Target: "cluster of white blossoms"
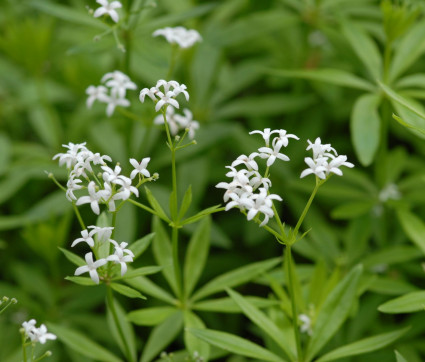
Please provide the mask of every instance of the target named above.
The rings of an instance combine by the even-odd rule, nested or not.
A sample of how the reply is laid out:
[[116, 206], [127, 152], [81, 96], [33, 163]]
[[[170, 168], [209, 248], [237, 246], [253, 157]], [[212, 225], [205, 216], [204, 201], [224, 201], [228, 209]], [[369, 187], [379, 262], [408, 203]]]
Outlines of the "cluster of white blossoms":
[[[139, 99], [143, 104], [146, 96], [147, 96], [153, 100], [156, 104], [154, 109], [158, 112], [161, 108], [166, 107], [170, 105], [176, 108], [179, 108], [179, 104], [175, 98], [182, 92], [188, 102], [189, 96], [186, 85], [182, 84], [181, 85], [177, 82], [172, 80], [173, 81], [158, 80], [155, 87], [145, 88], [141, 90]], [[161, 91], [160, 87], [163, 87], [163, 91]]]
[[[53, 158], [54, 160], [58, 158], [60, 167], [65, 164], [69, 172], [66, 194], [67, 199], [77, 205], [90, 204], [92, 211], [99, 216], [100, 208], [99, 204], [106, 204], [110, 212], [116, 211], [115, 201], [129, 199], [132, 194], [139, 196], [138, 187], [142, 184], [148, 181], [156, 180], [159, 176], [156, 173], [151, 177], [147, 168], [150, 158], [144, 158], [140, 163], [134, 159], [130, 159], [130, 162], [134, 168], [129, 177], [122, 175], [120, 165], [116, 164], [114, 168], [109, 167], [105, 161], [112, 162], [111, 156], [91, 152], [85, 145], [87, 143], [76, 144], [71, 143], [62, 146], [68, 149], [66, 153], [62, 153], [56, 154]], [[73, 192], [86, 190], [88, 194], [78, 197]], [[138, 183], [135, 187], [131, 184], [138, 174]], [[96, 166], [99, 172], [96, 174]]]
[[313, 154], [313, 158], [309, 157], [305, 157], [305, 162], [310, 167], [301, 172], [300, 178], [302, 178], [310, 174], [314, 174], [318, 177], [323, 180], [327, 179], [331, 173], [341, 176], [343, 174], [339, 167], [344, 166], [351, 168], [355, 166], [351, 163], [347, 161], [347, 156], [343, 155], [338, 155], [335, 149], [329, 144], [322, 144], [320, 138], [316, 138], [314, 144], [308, 139], [308, 146], [306, 150], [312, 150]]
[[107, 116], [111, 116], [117, 106], [126, 107], [130, 106], [130, 101], [125, 98], [128, 89], [133, 90], [137, 89], [136, 84], [130, 80], [128, 76], [120, 71], [116, 70], [116, 71], [107, 73], [102, 77], [101, 81], [104, 85], [95, 86], [91, 85], [86, 89], [86, 93], [88, 96], [86, 103], [87, 107], [91, 108], [93, 104], [96, 100], [107, 104], [106, 112]]
[[23, 330], [25, 334], [26, 338], [28, 338], [34, 343], [38, 342], [42, 344], [45, 344], [47, 340], [54, 340], [57, 338], [56, 335], [47, 332], [47, 328], [43, 323], [39, 328], [35, 327], [36, 323], [36, 319], [32, 319], [27, 322], [23, 322], [22, 325]]
[[99, 250], [100, 246], [105, 243], [113, 244], [114, 250], [114, 254], [108, 256], [104, 258], [100, 258], [95, 261], [93, 259], [93, 252], [89, 252], [85, 254], [85, 260], [87, 265], [81, 266], [76, 269], [74, 275], [80, 275], [87, 272], [89, 273], [91, 279], [97, 284], [99, 284], [99, 275], [97, 269], [103, 266], [109, 262], [113, 262], [115, 264], [120, 264], [122, 277], [127, 272], [127, 263], [132, 262], [134, 257], [133, 251], [126, 249], [128, 243], [124, 242], [119, 243], [112, 239], [111, 238], [113, 227], [107, 227], [87, 226], [89, 227], [81, 232], [81, 237], [74, 240], [71, 246], [72, 247], [84, 241], [93, 251]]
[[[264, 214], [264, 219], [259, 226], [264, 226], [274, 214], [272, 200], [283, 201], [279, 195], [268, 193], [271, 186], [271, 180], [267, 178], [269, 167], [273, 165], [276, 159], [285, 161], [289, 161], [289, 157], [280, 152], [282, 147], [287, 147], [290, 138], [298, 139], [298, 137], [292, 134], [288, 134], [285, 130], [272, 130], [268, 128], [263, 131], [252, 131], [250, 134], [260, 133], [265, 141], [265, 146], [258, 149], [259, 152], [253, 152], [249, 156], [243, 155], [239, 156], [230, 166], [225, 167], [231, 170], [225, 175], [233, 179], [230, 183], [222, 182], [216, 185], [217, 188], [225, 189], [224, 200], [227, 204], [226, 211], [232, 208], [237, 207], [243, 212], [247, 214], [247, 219], [251, 220], [258, 214]], [[263, 177], [260, 173], [256, 158], [267, 159], [267, 168]], [[270, 136], [276, 134], [271, 143], [270, 142]], [[238, 170], [236, 166], [243, 166], [244, 168]]]
[[[177, 135], [179, 131], [183, 130], [187, 130], [189, 138], [193, 139], [195, 135], [195, 131], [199, 128], [199, 122], [193, 119], [193, 115], [191, 111], [187, 108], [183, 109], [183, 114], [176, 114], [174, 106], [168, 106], [166, 110], [166, 117], [170, 132], [173, 136]], [[164, 119], [162, 115], [158, 115], [154, 120], [154, 124], [164, 124]]]
[[188, 48], [192, 46], [197, 42], [203, 41], [199, 33], [195, 30], [189, 30], [181, 26], [172, 28], [168, 27], [156, 30], [152, 35], [155, 37], [158, 36], [164, 36], [167, 41], [172, 44], [178, 44], [182, 48]]
[[107, 0], [96, 0], [97, 3], [101, 5], [99, 8], [97, 8], [93, 15], [96, 18], [105, 15], [109, 15], [116, 24], [119, 20], [119, 15], [116, 9], [121, 8], [122, 8], [122, 6], [121, 2], [117, 1], [112, 1], [111, 3]]

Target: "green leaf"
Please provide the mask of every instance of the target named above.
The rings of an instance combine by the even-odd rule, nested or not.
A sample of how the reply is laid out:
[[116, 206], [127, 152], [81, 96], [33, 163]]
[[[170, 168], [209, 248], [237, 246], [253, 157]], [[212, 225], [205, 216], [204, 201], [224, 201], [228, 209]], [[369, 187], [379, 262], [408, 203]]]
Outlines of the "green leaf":
[[146, 299], [146, 297], [141, 294], [141, 293], [134, 289], [124, 285], [116, 283], [111, 283], [110, 285], [114, 291], [118, 292], [118, 293], [130, 298], [135, 298]]
[[395, 331], [381, 334], [363, 339], [336, 349], [326, 354], [317, 360], [317, 362], [324, 362], [333, 361], [339, 359], [371, 352], [385, 347], [389, 345], [406, 333], [409, 328], [404, 328]]
[[423, 311], [425, 310], [425, 291], [419, 291], [415, 292], [412, 292], [397, 298], [393, 299], [382, 304], [377, 308], [380, 312], [393, 314], [404, 313], [409, 313]]
[[320, 81], [337, 85], [346, 87], [368, 91], [374, 91], [375, 88], [374, 85], [363, 79], [358, 77], [351, 73], [342, 70], [334, 69], [316, 69], [312, 70], [267, 70], [268, 74], [285, 77], [306, 79], [316, 81]]
[[190, 184], [184, 195], [181, 206], [179, 212], [178, 216], [178, 220], [181, 220], [185, 215], [187, 211], [191, 204], [192, 200], [192, 189]]
[[284, 334], [269, 317], [253, 305], [248, 300], [238, 293], [230, 289], [227, 289], [227, 292], [231, 297], [237, 304], [241, 309], [246, 316], [266, 334], [273, 340], [278, 344], [286, 354], [290, 360], [296, 360], [296, 351], [291, 349], [289, 343], [285, 340], [285, 336]]
[[135, 338], [133, 327], [129, 321], [126, 318], [125, 312], [117, 300], [113, 301], [119, 325], [121, 330], [123, 334], [124, 341], [117, 327], [115, 320], [111, 311], [108, 304], [107, 313], [107, 319], [108, 325], [111, 331], [114, 338], [117, 342], [123, 354], [126, 356], [128, 352], [126, 350], [125, 343], [127, 344], [133, 361], [136, 361], [137, 357], [137, 354]]
[[351, 219], [356, 218], [370, 212], [373, 207], [377, 203], [373, 200], [369, 201], [364, 201], [352, 202], [344, 203], [338, 206], [331, 211], [331, 217], [334, 219]]
[[425, 39], [423, 35], [425, 31], [425, 23], [420, 22], [414, 26], [398, 44], [391, 64], [390, 69], [389, 77], [391, 82], [397, 78], [406, 70], [418, 59], [425, 50]]
[[9, 168], [10, 159], [12, 146], [9, 138], [5, 133], [1, 132], [0, 135], [0, 175], [3, 175]]
[[262, 361], [281, 362], [284, 360], [260, 346], [240, 337], [224, 332], [207, 329], [197, 329], [189, 328], [188, 331], [197, 337], [212, 345], [236, 354], [251, 358], [254, 358]]
[[325, 300], [316, 320], [313, 330], [313, 334], [307, 346], [306, 360], [311, 360], [333, 336], [338, 330], [347, 318], [354, 301], [355, 301], [357, 288], [360, 277], [362, 273], [362, 266], [358, 265], [351, 270], [338, 284], [330, 293]]
[[[231, 298], [226, 297], [224, 298], [219, 298], [198, 302], [192, 305], [192, 309], [196, 310], [213, 312], [228, 313], [240, 313], [241, 309]], [[264, 308], [279, 305], [280, 303], [279, 301], [262, 298], [253, 296], [245, 296], [246, 300], [253, 305], [258, 308]]]
[[65, 279], [80, 285], [89, 286], [93, 286], [98, 285], [91, 279], [87, 277], [71, 276], [66, 276]]
[[409, 75], [408, 75], [404, 77], [397, 81], [395, 88], [399, 89], [400, 88], [425, 88], [425, 74], [423, 73], [417, 73]]
[[210, 345], [204, 341], [196, 337], [187, 330], [190, 328], [205, 329], [205, 325], [203, 321], [195, 314], [189, 310], [184, 310], [184, 324], [185, 330], [184, 337], [186, 349], [189, 351], [190, 355], [194, 355], [196, 351], [203, 360], [208, 361], [210, 353]]
[[373, 268], [374, 266], [381, 265], [391, 265], [399, 263], [408, 262], [415, 259], [421, 258], [423, 254], [417, 247], [413, 246], [406, 246], [398, 245], [396, 246], [387, 246], [385, 249], [379, 250], [363, 258], [362, 263], [365, 269]]
[[136, 259], [148, 248], [154, 237], [155, 233], [151, 233], [136, 241], [128, 246], [128, 249], [132, 251], [134, 255], [134, 259]]
[[171, 315], [176, 312], [176, 307], [153, 307], [151, 308], [146, 308], [130, 312], [127, 316], [128, 320], [137, 325], [146, 326], [153, 326], [157, 325], [161, 323]]
[[184, 268], [184, 289], [186, 297], [190, 296], [204, 268], [208, 255], [209, 247], [210, 243], [211, 221], [210, 217], [205, 217], [200, 223], [192, 236], [187, 249]]
[[358, 98], [354, 105], [351, 117], [350, 127], [352, 140], [356, 154], [363, 166], [369, 166], [373, 161], [379, 145], [380, 139], [380, 135], [381, 121], [378, 112], [378, 107], [380, 100], [379, 96], [372, 94], [367, 94]]
[[148, 279], [142, 276], [137, 278], [126, 279], [125, 282], [131, 286], [151, 296], [170, 304], [175, 304], [175, 300], [172, 295], [160, 287], [158, 286]]
[[209, 208], [205, 209], [190, 217], [181, 222], [181, 225], [185, 225], [193, 223], [201, 219], [206, 216], [218, 211], [219, 211], [221, 205], [216, 205]]
[[222, 291], [226, 288], [230, 288], [247, 282], [251, 280], [255, 277], [269, 270], [281, 262], [281, 258], [275, 258], [250, 264], [218, 276], [199, 289], [193, 296], [192, 300], [195, 301], [215, 293]]
[[98, 361], [113, 362], [122, 362], [122, 360], [100, 345], [93, 341], [85, 335], [70, 328], [51, 323], [47, 323], [49, 331], [57, 335], [58, 339], [67, 346], [72, 349], [84, 356], [91, 358]]
[[350, 22], [345, 18], [342, 24], [342, 31], [344, 35], [348, 40], [354, 51], [359, 58], [363, 63], [368, 70], [374, 80], [378, 80], [381, 79], [382, 73], [382, 61], [380, 53], [378, 48], [376, 44], [368, 34], [361, 28]]
[[410, 240], [425, 253], [425, 223], [421, 219], [411, 212], [407, 210], [398, 210], [397, 215], [403, 229], [407, 235]]
[[162, 273], [170, 286], [173, 289], [174, 293], [178, 294], [176, 275], [174, 273], [172, 251], [172, 247], [168, 235], [163, 226], [161, 222], [158, 218], [154, 218], [153, 223], [153, 229], [155, 232], [155, 237], [153, 243], [153, 251], [155, 259], [158, 264], [163, 267]]
[[183, 326], [183, 316], [181, 311], [178, 311], [173, 314], [169, 316], [166, 320], [159, 325], [154, 328], [151, 333], [147, 341], [140, 360], [142, 362], [149, 362], [154, 358], [168, 346], [175, 338], [180, 332]]
[[177, 219], [178, 210], [177, 209], [177, 205], [175, 197], [176, 193], [174, 191], [170, 193], [169, 200], [169, 208], [172, 221]]
[[142, 267], [128, 271], [124, 276], [117, 278], [120, 279], [128, 279], [137, 277], [141, 276], [154, 274], [162, 270], [164, 268], [161, 266], [148, 266], [146, 267]]
[[86, 263], [84, 259], [77, 255], [63, 248], [59, 247], [59, 249], [65, 256], [69, 261], [79, 267], [82, 266], [86, 265]]
[[[393, 114], [392, 117], [399, 123], [405, 127], [416, 131], [422, 134], [423, 135], [425, 135], [425, 128], [419, 127], [407, 122], [400, 117], [396, 116], [398, 115]], [[411, 122], [411, 119], [410, 120]]]
[[396, 350], [395, 349], [396, 361], [397, 362], [408, 362], [406, 358], [405, 358]]
[[153, 195], [151, 191], [145, 186], [146, 195], [149, 203], [151, 206], [155, 211], [157, 216], [158, 216], [162, 219], [167, 222], [171, 222], [171, 221], [165, 213], [159, 203]]

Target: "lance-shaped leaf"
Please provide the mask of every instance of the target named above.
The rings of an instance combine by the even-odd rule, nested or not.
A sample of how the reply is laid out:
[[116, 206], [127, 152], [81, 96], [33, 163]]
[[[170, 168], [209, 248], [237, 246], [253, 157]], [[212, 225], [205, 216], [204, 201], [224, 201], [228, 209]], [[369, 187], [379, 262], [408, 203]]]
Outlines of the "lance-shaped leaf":
[[134, 259], [138, 258], [149, 246], [153, 239], [155, 234], [151, 233], [132, 243], [128, 246], [128, 249], [132, 251], [134, 255]]
[[358, 283], [363, 269], [361, 265], [358, 265], [351, 270], [338, 284], [330, 293], [324, 302], [322, 307], [319, 312], [315, 325], [313, 327], [313, 334], [308, 345], [305, 359], [308, 361], [312, 360], [322, 348], [335, 334], [347, 318], [352, 305], [355, 300]]
[[409, 313], [423, 311], [425, 310], [425, 291], [419, 291], [415, 292], [412, 292], [397, 298], [393, 299], [382, 304], [378, 308], [379, 311], [385, 313], [397, 314], [398, 313]]
[[141, 276], [154, 274], [162, 270], [164, 268], [161, 266], [145, 266], [147, 267], [143, 267], [127, 271], [128, 272], [123, 275], [125, 276], [114, 278], [113, 280], [117, 279], [118, 280], [119, 280], [129, 279]]
[[407, 210], [399, 210], [397, 213], [398, 218], [405, 232], [410, 240], [425, 253], [425, 223], [421, 219], [411, 212]]
[[363, 63], [375, 81], [381, 79], [382, 71], [382, 59], [378, 48], [376, 44], [369, 35], [361, 28], [352, 23], [345, 19], [342, 24], [342, 29], [343, 33], [348, 40], [351, 46], [356, 54]]
[[93, 359], [98, 361], [113, 362], [122, 362], [122, 360], [113, 354], [105, 348], [93, 341], [87, 336], [81, 333], [70, 328], [51, 323], [47, 323], [48, 329], [56, 335], [60, 341], [70, 348], [74, 350], [82, 355]]
[[346, 87], [368, 91], [373, 91], [375, 87], [369, 82], [351, 73], [342, 70], [336, 69], [328, 69], [324, 69], [304, 70], [267, 70], [268, 74], [285, 77], [305, 79], [316, 81], [320, 81]]
[[350, 125], [352, 140], [356, 154], [363, 166], [368, 166], [372, 163], [379, 145], [380, 137], [380, 123], [381, 123], [377, 108], [380, 100], [379, 96], [372, 94], [367, 94], [358, 98], [353, 108]]
[[230, 288], [247, 282], [251, 280], [255, 277], [269, 270], [281, 262], [281, 258], [274, 258], [267, 260], [250, 264], [227, 273], [221, 275], [215, 278], [209, 282], [196, 292], [193, 296], [192, 300], [195, 301], [205, 297], [212, 294], [222, 291], [226, 288]]
[[180, 208], [178, 216], [178, 220], [181, 220], [185, 215], [187, 211], [191, 204], [192, 200], [192, 189], [190, 184], [184, 195]]
[[203, 321], [195, 314], [189, 310], [185, 310], [184, 313], [184, 322], [185, 330], [184, 337], [185, 345], [191, 355], [193, 355], [196, 351], [203, 360], [208, 361], [210, 353], [210, 345], [206, 342], [198, 338], [188, 331], [189, 328], [201, 329], [205, 329], [205, 325]]
[[87, 264], [86, 263], [85, 260], [76, 254], [65, 249], [59, 247], [59, 249], [65, 256], [69, 261], [78, 266], [82, 266]]
[[127, 319], [133, 323], [137, 325], [148, 326], [153, 326], [157, 325], [161, 323], [171, 315], [175, 313], [177, 309], [173, 307], [167, 307], [160, 307], [144, 308], [139, 310], [135, 310], [131, 312], [127, 315]]
[[409, 328], [404, 328], [395, 331], [381, 334], [363, 339], [336, 349], [326, 354], [317, 360], [317, 362], [327, 362], [337, 360], [339, 359], [371, 352], [385, 347], [389, 345], [406, 333]]
[[402, 355], [396, 350], [395, 349], [396, 361], [397, 362], [408, 362], [406, 358], [402, 357], [404, 356]]
[[165, 302], [173, 305], [175, 304], [175, 300], [172, 295], [160, 287], [155, 284], [147, 278], [141, 276], [136, 278], [125, 279], [125, 282], [131, 286], [149, 295]]
[[204, 268], [208, 254], [210, 242], [211, 218], [207, 217], [200, 222], [189, 243], [186, 254], [184, 269], [184, 281], [185, 295], [188, 297], [192, 292]]
[[113, 290], [127, 297], [131, 298], [135, 298], [146, 299], [146, 297], [136, 290], [132, 288], [121, 284], [115, 283], [111, 283], [110, 285]]
[[[241, 310], [239, 306], [235, 303], [233, 299], [227, 297], [225, 298], [214, 298], [214, 299], [197, 302], [191, 306], [195, 310], [214, 312], [227, 313], [240, 313]], [[253, 305], [258, 308], [263, 308], [280, 305], [281, 301], [273, 300], [252, 296], [245, 296], [245, 299], [249, 301]]]
[[162, 208], [160, 204], [149, 189], [145, 186], [146, 195], [149, 203], [153, 209], [156, 213], [156, 215], [166, 222], [170, 222], [171, 221], [166, 214]]
[[224, 332], [207, 329], [206, 330], [189, 328], [188, 331], [197, 337], [211, 344], [212, 345], [236, 354], [251, 358], [255, 358], [262, 361], [279, 362], [286, 361], [260, 346], [252, 342], [237, 336]]
[[168, 346], [181, 331], [183, 324], [183, 316], [181, 311], [177, 311], [177, 312], [168, 317], [167, 319], [153, 329], [147, 341], [141, 357], [140, 362], [147, 362], [151, 361]]
[[224, 208], [220, 208], [221, 205], [215, 205], [215, 206], [205, 209], [190, 217], [184, 220], [183, 220], [181, 224], [184, 225], [193, 223], [205, 217], [206, 216], [216, 212], [224, 210]]
[[70, 276], [66, 276], [65, 279], [80, 285], [89, 286], [96, 286], [99, 284], [97, 284], [91, 279], [87, 277]]
[[286, 354], [290, 360], [296, 360], [296, 353], [295, 349], [290, 348], [295, 347], [290, 344], [285, 338], [284, 334], [270, 318], [241, 295], [238, 293], [230, 289], [227, 289], [227, 292], [231, 297], [237, 304], [241, 309], [246, 316], [266, 334], [273, 340], [277, 343], [277, 344]]

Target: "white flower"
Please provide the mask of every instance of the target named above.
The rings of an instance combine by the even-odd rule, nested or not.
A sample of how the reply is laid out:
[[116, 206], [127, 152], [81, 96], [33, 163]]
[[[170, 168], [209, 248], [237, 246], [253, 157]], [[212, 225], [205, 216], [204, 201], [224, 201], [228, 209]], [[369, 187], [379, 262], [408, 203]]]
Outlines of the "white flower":
[[402, 196], [397, 185], [393, 183], [389, 184], [379, 192], [379, 199], [381, 202], [385, 202], [391, 199], [395, 200], [399, 200]]
[[79, 243], [82, 242], [86, 242], [89, 246], [93, 248], [94, 246], [94, 241], [92, 237], [93, 233], [94, 232], [90, 232], [90, 233], [86, 230], [82, 230], [81, 232], [81, 236], [83, 237], [75, 239], [72, 244], [71, 247], [73, 247]]
[[238, 166], [236, 165], [244, 164], [248, 169], [252, 169], [253, 170], [258, 171], [258, 165], [255, 161], [254, 158], [260, 155], [256, 152], [252, 152], [249, 156], [244, 155], [240, 155], [236, 160], [232, 162], [231, 166], [234, 167]]
[[116, 200], [127, 200], [131, 195], [131, 193], [135, 194], [138, 198], [139, 194], [139, 193], [137, 188], [131, 185], [132, 180], [131, 179], [124, 176], [120, 176], [116, 183], [122, 186], [114, 196], [113, 198]]
[[150, 174], [148, 170], [147, 171], [147, 166], [150, 160], [149, 156], [148, 158], [143, 158], [141, 162], [140, 163], [135, 159], [130, 159], [130, 163], [134, 168], [130, 175], [130, 179], [134, 179], [138, 173], [146, 177], [150, 177]]
[[159, 90], [155, 87], [151, 87], [149, 90], [149, 88], [145, 88], [141, 90], [139, 97], [140, 100], [143, 104], [146, 95], [150, 97], [152, 100], [156, 102], [157, 100], [155, 96], [155, 95], [158, 91]]
[[106, 165], [105, 160], [109, 161], [107, 162], [112, 162], [112, 160], [110, 156], [106, 155], [100, 155], [100, 153], [92, 153], [87, 159], [88, 161], [93, 163], [95, 165], [100, 165], [98, 164], [105, 165]]
[[131, 81], [129, 77], [125, 74], [117, 70], [113, 72], [107, 73], [102, 77], [101, 82], [107, 84], [105, 85], [111, 88], [111, 93], [112, 97], [121, 99], [126, 96], [126, 90], [129, 89], [135, 90], [137, 87], [135, 83]]
[[[169, 128], [171, 135], [175, 136], [178, 133], [179, 129], [179, 125], [176, 120], [175, 117], [176, 113], [175, 112], [175, 108], [171, 106], [168, 106], [166, 110], [166, 118]], [[162, 114], [159, 115], [154, 118], [154, 124], [155, 124], [159, 125], [164, 124], [164, 118]]]
[[85, 146], [85, 142], [81, 144], [78, 144], [70, 143], [67, 145], [61, 145], [69, 150], [65, 153], [59, 153], [55, 155], [52, 159], [54, 160], [59, 157], [59, 166], [66, 164], [67, 169], [71, 169], [78, 161], [79, 163], [79, 156], [81, 152], [87, 151], [87, 148]]
[[346, 162], [347, 158], [348, 157], [344, 155], [340, 155], [330, 161], [327, 165], [327, 174], [331, 173], [331, 172], [340, 176], [344, 175], [343, 174], [339, 167], [344, 166], [351, 168], [355, 165], [349, 162]]
[[107, 103], [106, 113], [109, 118], [113, 113], [116, 107], [118, 106], [125, 107], [129, 107], [130, 105], [130, 101], [124, 98], [117, 98], [113, 96], [112, 96], [105, 98], [104, 102]]
[[270, 217], [273, 217], [274, 213], [272, 207], [272, 200], [274, 199], [282, 202], [282, 198], [278, 195], [274, 194], [267, 195], [267, 190], [264, 188], [260, 188], [260, 194], [252, 194], [250, 198], [246, 198], [240, 203], [248, 209], [247, 219], [252, 220], [259, 212], [263, 213], [265, 217], [263, 221], [259, 226], [264, 226], [268, 222]]
[[122, 4], [118, 1], [113, 1], [110, 4], [108, 0], [96, 0], [97, 3], [101, 5], [94, 13], [93, 16], [96, 18], [101, 16], [105, 14], [108, 14], [112, 19], [115, 23], [117, 23], [119, 19], [119, 15], [115, 9], [123, 7], [122, 6]]
[[101, 168], [105, 171], [102, 176], [104, 180], [105, 181], [111, 183], [117, 183], [118, 178], [120, 175], [121, 171], [121, 167], [117, 164], [113, 171], [110, 167], [106, 166], [102, 166]]
[[98, 215], [100, 214], [99, 201], [102, 195], [97, 192], [96, 190], [96, 186], [94, 181], [91, 181], [88, 186], [88, 188], [89, 196], [83, 196], [78, 199], [76, 203], [77, 206], [83, 204], [90, 203], [91, 208], [94, 213]]
[[[195, 131], [200, 128], [199, 127], [199, 122], [193, 120], [193, 116], [192, 112], [188, 109], [184, 108], [186, 109], [183, 109], [184, 116], [177, 113], [174, 117], [175, 120], [182, 129], [188, 129], [188, 134], [190, 139], [193, 139], [195, 135]], [[168, 117], [167, 120], [168, 122]]]
[[96, 100], [98, 100], [104, 103], [107, 97], [107, 88], [103, 86], [97, 86], [90, 85], [86, 90], [86, 94], [90, 97], [88, 97], [86, 102], [87, 108], [91, 108], [93, 104]]
[[101, 227], [95, 226], [91, 225], [93, 226], [88, 226], [89, 229], [93, 229], [90, 233], [92, 236], [96, 234], [97, 234], [97, 240], [100, 242], [104, 242], [110, 239], [112, 232], [114, 229], [114, 227]]
[[[313, 144], [309, 139], [308, 142], [309, 145], [306, 150], [308, 150], [312, 149], [313, 153], [313, 158], [315, 159], [322, 156], [333, 157], [337, 155], [336, 150], [332, 148], [330, 144], [321, 144], [321, 140], [318, 136]], [[333, 154], [329, 153], [333, 151]]]
[[259, 148], [260, 153], [261, 152], [259, 156], [262, 158], [267, 158], [267, 167], [269, 167], [275, 162], [276, 158], [280, 159], [284, 161], [289, 161], [289, 157], [279, 152], [281, 147], [277, 147], [279, 146], [277, 145], [272, 148], [267, 147], [263, 147]]
[[[163, 107], [167, 105], [170, 105], [176, 108], [179, 108], [179, 103], [174, 99], [181, 93], [183, 93], [186, 99], [189, 100], [189, 95], [186, 89], [187, 87], [183, 84], [180, 85], [177, 81], [171, 81], [159, 80], [155, 87], [149, 89], [147, 88], [142, 89], [139, 97], [141, 102], [143, 103], [147, 94], [156, 103], [155, 110], [158, 111]], [[163, 91], [160, 90], [160, 87], [163, 87]], [[170, 89], [173, 88], [173, 90]]]
[[73, 192], [76, 190], [82, 189], [83, 186], [78, 184], [82, 182], [80, 179], [75, 179], [73, 176], [73, 170], [70, 175], [70, 177], [67, 182], [67, 186], [66, 197], [70, 202], [77, 200], [77, 199]]
[[45, 325], [43, 323], [39, 328], [35, 328], [34, 331], [34, 336], [35, 337], [31, 338], [32, 342], [40, 342], [41, 344], [45, 344], [47, 340], [54, 340], [57, 338], [56, 335], [47, 332], [47, 329]]
[[289, 142], [289, 138], [293, 138], [297, 140], [300, 138], [293, 134], [287, 134], [287, 131], [282, 129], [280, 130], [279, 130], [276, 132], [280, 135], [276, 137], [275, 137], [272, 142], [273, 147], [283, 147], [281, 146], [287, 147], [287, 146]]
[[253, 134], [257, 133], [262, 135], [262, 136], [265, 141], [267, 147], [269, 146], [269, 142], [271, 134], [280, 132], [277, 130], [273, 130], [272, 132], [270, 128], [267, 128], [262, 131], [256, 130], [249, 132], [250, 135]]
[[26, 321], [22, 323], [22, 327], [24, 328], [25, 334], [27, 337], [31, 338], [31, 337], [34, 333], [36, 321], [35, 319], [31, 319], [30, 321], [26, 322]]
[[114, 261], [115, 263], [119, 263], [121, 266], [121, 276], [122, 276], [126, 273], [127, 269], [127, 264], [125, 263], [131, 262], [133, 261], [134, 255], [132, 251], [124, 248], [129, 244], [125, 242], [123, 242], [119, 244], [115, 241], [114, 240], [110, 240], [110, 242], [114, 244], [115, 248], [115, 252], [114, 255], [108, 256], [106, 259], [109, 261]]
[[100, 259], [95, 262], [93, 262], [93, 254], [94, 253], [90, 252], [85, 254], [85, 260], [87, 264], [87, 265], [79, 267], [76, 269], [74, 275], [80, 275], [84, 273], [89, 272], [90, 278], [97, 284], [99, 284], [99, 276], [96, 269], [108, 263], [106, 259]]
[[167, 27], [163, 29], [159, 29], [154, 32], [152, 36], [164, 36], [169, 43], [177, 43], [180, 47], [185, 48], [191, 47], [193, 45], [197, 42], [201, 41], [202, 39], [199, 33], [195, 30], [189, 30], [181, 26], [173, 28]]
[[314, 174], [321, 179], [326, 179], [326, 173], [327, 169], [326, 164], [326, 158], [322, 157], [320, 157], [315, 160], [309, 157], [305, 157], [305, 162], [310, 167], [301, 172], [300, 178], [302, 178], [310, 174]]
[[301, 333], [306, 333], [311, 336], [313, 332], [312, 329], [312, 323], [311, 319], [308, 315], [304, 314], [300, 314], [298, 317], [298, 318], [301, 323], [300, 329]]

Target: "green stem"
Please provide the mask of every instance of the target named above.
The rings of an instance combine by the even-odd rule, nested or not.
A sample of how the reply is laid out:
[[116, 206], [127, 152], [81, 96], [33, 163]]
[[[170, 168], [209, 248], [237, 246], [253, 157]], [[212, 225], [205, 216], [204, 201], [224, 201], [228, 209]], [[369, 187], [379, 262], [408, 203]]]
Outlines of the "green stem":
[[172, 44], [171, 57], [170, 64], [166, 79], [169, 80], [173, 74], [174, 69], [176, 64], [177, 56], [179, 48], [178, 47], [176, 44]]
[[[157, 215], [156, 211], [134, 200], [130, 199], [128, 199], [128, 202], [132, 203], [133, 205], [138, 206], [138, 207], [143, 209], [154, 215]], [[166, 219], [165, 221], [167, 221]]]
[[391, 58], [391, 52], [392, 42], [388, 42], [385, 47], [384, 56], [384, 63], [383, 76], [383, 80], [385, 84], [388, 84], [389, 80], [389, 73]]
[[134, 362], [136, 360], [134, 360], [126, 339], [120, 324], [117, 313], [115, 307], [113, 296], [112, 288], [108, 285], [107, 288], [107, 303], [112, 314], [116, 327], [124, 346], [126, 356], [128, 361]]
[[75, 202], [72, 202], [73, 208], [76, 216], [82, 229], [85, 230], [86, 228], [85, 224], [84, 223], [80, 213], [77, 206], [76, 206]]
[[287, 282], [291, 301], [292, 319], [293, 329], [295, 338], [297, 353], [297, 357], [298, 357], [297, 361], [303, 361], [302, 353], [300, 336], [300, 332], [298, 326], [298, 312], [295, 297], [295, 291], [293, 282], [294, 278], [292, 271], [293, 260], [292, 259], [291, 246], [287, 244], [286, 248], [286, 252], [284, 249], [284, 264], [283, 266], [284, 274], [286, 270]]
[[23, 360], [25, 362], [27, 362], [27, 354], [26, 345], [25, 343], [26, 337], [25, 333], [20, 334], [22, 335], [22, 344]]
[[182, 290], [182, 283], [180, 267], [179, 263], [178, 246], [178, 228], [173, 226], [172, 231], [172, 248], [173, 264], [175, 277], [177, 284], [177, 289], [179, 296], [180, 300], [182, 300], [183, 295]]

